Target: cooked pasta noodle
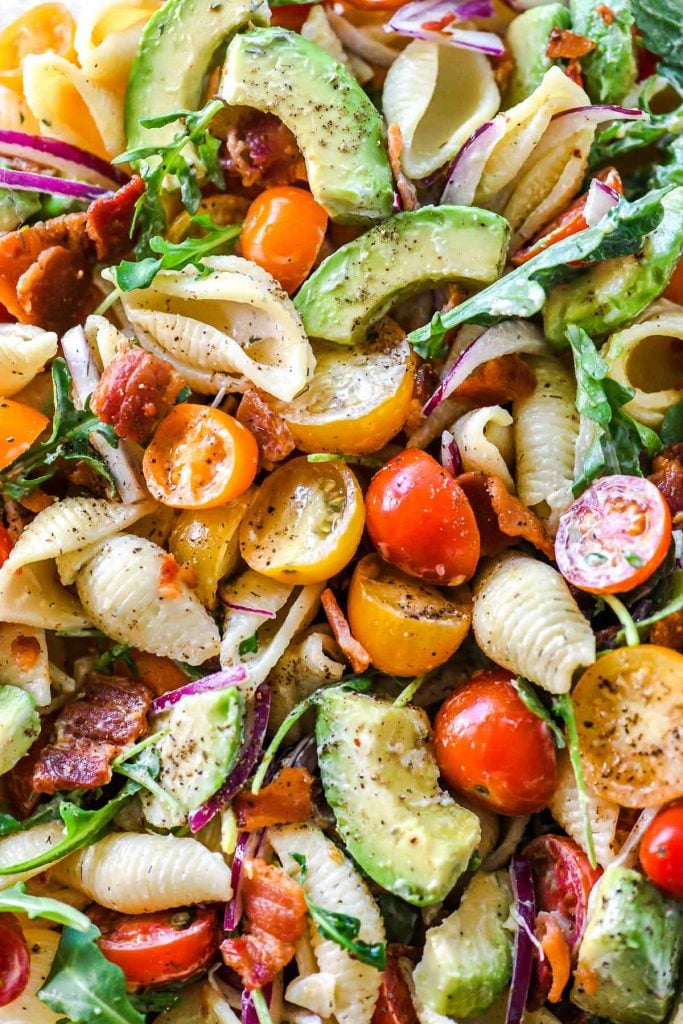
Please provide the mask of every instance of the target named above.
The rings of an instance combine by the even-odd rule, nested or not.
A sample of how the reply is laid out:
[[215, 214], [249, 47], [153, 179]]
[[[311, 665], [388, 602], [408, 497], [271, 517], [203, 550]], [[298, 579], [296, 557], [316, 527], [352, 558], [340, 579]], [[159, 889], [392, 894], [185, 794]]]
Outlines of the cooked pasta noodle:
[[80, 66], [91, 81], [102, 85], [123, 96], [142, 32], [151, 15], [159, 8], [162, 0], [88, 0], [78, 20], [74, 43]]
[[0, 622], [0, 683], [17, 686], [28, 691], [34, 698], [39, 707], [49, 705], [51, 696], [51, 679], [45, 631], [40, 629]]
[[[574, 772], [570, 762], [567, 750], [558, 753], [558, 786], [549, 804], [550, 812], [558, 823], [572, 839], [585, 849], [585, 823]], [[588, 791], [590, 825], [597, 859], [601, 866], [606, 867], [615, 856], [614, 844], [619, 813], [619, 806]]]
[[350, 70], [361, 83], [369, 81], [373, 76], [372, 68], [363, 60], [352, 54], [347, 53], [338, 36], [332, 27], [324, 8], [320, 4], [312, 7], [302, 28], [301, 33], [304, 38], [320, 47]]
[[57, 335], [37, 327], [18, 324], [0, 324], [0, 394], [4, 397], [11, 397], [23, 389], [43, 369], [45, 365], [57, 352]]
[[[269, 725], [275, 731], [296, 703], [324, 684], [340, 679], [344, 672], [344, 666], [339, 649], [331, 636], [319, 628], [312, 627], [301, 635], [295, 636], [268, 676], [268, 681], [271, 691], [271, 707]], [[290, 731], [289, 736], [293, 741], [300, 738], [306, 722], [298, 722]]]
[[16, 569], [7, 563], [0, 568], [0, 621], [53, 630], [79, 630], [91, 625], [78, 600], [59, 583], [53, 562], [42, 561]]
[[[61, 822], [47, 822], [33, 826], [29, 829], [0, 838], [0, 867], [4, 869], [26, 861], [31, 860], [48, 852], [64, 836], [64, 829]], [[44, 868], [40, 867], [20, 873], [0, 876], [0, 891], [9, 888], [19, 882], [25, 881], [43, 872]]]
[[461, 416], [452, 426], [452, 433], [458, 445], [463, 465], [464, 471], [477, 471], [500, 477], [509, 491], [514, 492], [516, 486], [508, 468], [513, 454], [512, 417], [509, 412], [500, 406], [491, 406], [478, 409]]

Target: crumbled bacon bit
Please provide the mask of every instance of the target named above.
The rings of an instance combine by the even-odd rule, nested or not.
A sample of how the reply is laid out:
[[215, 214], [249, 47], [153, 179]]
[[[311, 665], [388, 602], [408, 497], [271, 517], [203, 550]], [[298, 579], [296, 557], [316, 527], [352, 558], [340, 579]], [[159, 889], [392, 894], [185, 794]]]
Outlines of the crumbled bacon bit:
[[313, 808], [311, 794], [313, 778], [304, 767], [287, 767], [282, 768], [274, 780], [255, 794], [245, 791], [238, 795], [233, 804], [239, 828], [245, 832], [281, 824], [289, 824], [307, 821], [312, 815]]
[[136, 442], [143, 442], [149, 439], [159, 422], [173, 406], [178, 395], [184, 386], [183, 380], [167, 361], [136, 347], [127, 346], [121, 348], [113, 360], [106, 368], [92, 396], [91, 408], [102, 421], [112, 426], [119, 437]]
[[87, 258], [79, 253], [58, 245], [44, 249], [18, 279], [16, 289], [16, 298], [21, 307], [20, 320], [62, 333], [75, 324], [80, 323], [96, 308], [101, 296], [92, 280], [91, 270]]
[[602, 18], [606, 25], [611, 25], [614, 20], [614, 12], [606, 5], [601, 3], [596, 6], [595, 10]]
[[19, 669], [23, 672], [29, 672], [35, 665], [41, 653], [41, 647], [38, 639], [34, 636], [27, 636], [19, 633], [12, 641], [10, 646], [11, 652]]
[[294, 136], [278, 118], [271, 114], [252, 113], [238, 126], [228, 130], [222, 164], [227, 172], [238, 176], [244, 188], [291, 184], [296, 181], [306, 181], [305, 165]]
[[679, 525], [683, 520], [683, 443], [679, 442], [668, 447], [655, 457], [652, 464], [652, 472], [649, 478], [662, 493], [669, 507], [673, 520], [674, 525]]
[[573, 59], [569, 61], [565, 70], [567, 77], [577, 85], [583, 88], [584, 82], [581, 64], [578, 59]]
[[539, 518], [517, 498], [509, 494], [501, 478], [477, 472], [468, 472], [457, 477], [457, 483], [461, 486], [473, 508], [480, 533], [482, 555], [494, 555], [517, 542], [520, 538], [528, 541], [549, 558], [554, 559], [554, 546]]
[[499, 56], [490, 57], [493, 68], [494, 79], [502, 95], [507, 89], [515, 67], [515, 62], [509, 49], [506, 47], [504, 53]]
[[596, 45], [595, 41], [585, 36], [580, 35], [568, 30], [555, 27], [551, 30], [546, 52], [549, 59], [564, 59], [573, 60], [587, 55], [595, 49]]
[[179, 565], [172, 554], [167, 554], [164, 558], [160, 569], [159, 586], [160, 596], [169, 599], [179, 598], [182, 594], [181, 583], [193, 588], [197, 583], [197, 576], [196, 571], [191, 565]]
[[403, 139], [401, 130], [398, 124], [393, 123], [388, 126], [387, 136], [389, 161], [396, 185], [404, 210], [415, 210], [418, 206], [417, 193], [415, 187], [402, 170], [401, 161], [401, 156], [403, 148]]
[[145, 190], [145, 185], [141, 178], [135, 176], [114, 194], [103, 196], [93, 201], [87, 210], [86, 219], [87, 232], [95, 247], [98, 261], [109, 263], [121, 258], [129, 251], [132, 245], [131, 232], [136, 203]]
[[649, 636], [649, 642], [656, 645], [671, 648], [678, 651], [683, 651], [683, 610], [679, 610], [652, 625]]
[[528, 365], [516, 354], [508, 354], [488, 361], [479, 366], [453, 393], [456, 397], [466, 400], [476, 406], [498, 405], [524, 398], [533, 392], [536, 382], [535, 375]]
[[412, 947], [402, 947], [397, 944], [392, 944], [390, 953], [387, 957], [387, 965], [383, 974], [380, 992], [371, 1024], [419, 1024], [410, 989], [401, 969], [398, 958], [404, 954], [409, 955], [415, 952]]
[[335, 639], [340, 649], [351, 665], [355, 673], [366, 671], [370, 663], [370, 658], [366, 650], [352, 635], [349, 624], [340, 607], [331, 589], [327, 588], [321, 595], [321, 602]]
[[286, 421], [271, 408], [265, 396], [256, 389], [250, 388], [245, 392], [237, 411], [236, 418], [247, 427], [256, 439], [261, 460], [267, 469], [286, 458], [295, 449], [295, 443]]

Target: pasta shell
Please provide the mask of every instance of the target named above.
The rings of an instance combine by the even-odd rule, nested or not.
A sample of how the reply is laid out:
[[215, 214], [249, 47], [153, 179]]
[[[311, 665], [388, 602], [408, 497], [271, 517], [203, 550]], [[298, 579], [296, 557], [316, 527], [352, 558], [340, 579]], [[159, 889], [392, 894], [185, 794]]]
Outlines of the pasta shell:
[[[271, 692], [271, 704], [269, 725], [272, 730], [276, 730], [287, 715], [299, 701], [326, 683], [338, 681], [344, 673], [344, 667], [339, 650], [331, 635], [314, 626], [303, 634], [295, 636], [268, 676], [268, 681]], [[295, 741], [302, 736], [302, 723], [296, 723], [289, 733], [290, 740]]]
[[169, 556], [153, 542], [126, 533], [112, 538], [99, 545], [76, 579], [76, 587], [84, 607], [95, 625], [114, 640], [132, 645], [148, 652], [181, 660], [197, 666], [220, 652], [220, 637], [214, 621], [191, 590], [182, 582], [178, 583], [179, 593], [177, 597], [164, 597], [158, 592], [162, 568]]
[[674, 307], [671, 311], [663, 311], [611, 336], [602, 354], [609, 366], [609, 376], [621, 384], [634, 389], [634, 398], [624, 406], [626, 412], [640, 422], [656, 430], [661, 427], [666, 411], [683, 399], [683, 387], [677, 386], [681, 380], [680, 365], [680, 343], [683, 339], [683, 309]]
[[47, 362], [57, 354], [57, 335], [37, 327], [15, 323], [16, 324], [0, 324], [0, 394], [4, 397], [11, 397], [23, 389], [44, 367]]
[[147, 913], [205, 902], [223, 902], [231, 898], [230, 870], [220, 854], [212, 853], [195, 839], [137, 833], [120, 833], [110, 835], [68, 857], [53, 870], [54, 877], [64, 884], [87, 895], [101, 905], [125, 914]]
[[[574, 774], [567, 750], [558, 753], [558, 785], [549, 803], [549, 809], [554, 818], [569, 836], [585, 849], [585, 838], [583, 812]], [[599, 864], [605, 867], [615, 858], [614, 846], [619, 809], [617, 804], [602, 798], [589, 791], [588, 796], [591, 827], [596, 855]]]
[[474, 131], [497, 113], [500, 105], [500, 96], [489, 61], [484, 55], [471, 51], [416, 39], [408, 45], [389, 68], [383, 91], [383, 109], [387, 123], [396, 123], [400, 127], [403, 141], [401, 160], [403, 170], [408, 177], [418, 179], [431, 174], [453, 158]]
[[15, 569], [7, 561], [0, 569], [0, 621], [30, 626], [40, 629], [59, 630], [76, 630], [85, 628], [91, 625], [78, 600], [57, 581], [54, 564], [48, 560]]
[[512, 424], [513, 420], [509, 412], [500, 406], [491, 406], [478, 409], [461, 416], [453, 425], [452, 432], [459, 448], [464, 471], [477, 471], [500, 477], [510, 493], [514, 493], [515, 485], [507, 465], [513, 450]]
[[594, 662], [596, 657], [595, 637], [589, 624], [580, 611], [561, 575], [549, 565], [518, 552], [508, 552], [488, 562], [475, 579], [472, 626], [476, 640], [482, 651], [497, 664], [528, 679], [553, 694], [567, 693], [570, 689], [576, 673]]
[[161, 0], [89, 0], [80, 10], [74, 42], [79, 64], [91, 81], [103, 85], [122, 96], [125, 92], [131, 67], [136, 55], [141, 34], [148, 20], [161, 4]]
[[[123, 301], [127, 315], [139, 335], [141, 344], [157, 346], [170, 356], [181, 373], [183, 365], [194, 372], [194, 381], [204, 380], [203, 392], [210, 392], [226, 386], [244, 390], [249, 382], [282, 401], [290, 401], [304, 388], [313, 371], [315, 361], [299, 315], [290, 299], [271, 276], [251, 262], [236, 256], [218, 256], [204, 261], [212, 270], [206, 277], [199, 277], [194, 268], [159, 273], [149, 288], [124, 294]], [[195, 386], [186, 373], [185, 378], [191, 386]]]
[[124, 334], [120, 331], [104, 316], [92, 314], [85, 319], [84, 331], [89, 347], [99, 355], [100, 362], [103, 368], [107, 367], [117, 354], [122, 345], [128, 345], [129, 341]]
[[0, 85], [0, 123], [5, 130], [18, 131], [34, 134], [39, 134], [39, 125], [27, 105], [23, 95], [4, 85]]
[[[61, 822], [47, 822], [42, 824], [36, 825], [25, 831], [15, 833], [0, 839], [0, 868], [6, 868], [40, 856], [47, 852], [64, 837], [64, 829]], [[43, 872], [46, 868], [40, 867], [30, 871], [9, 875], [0, 875], [0, 891], [8, 888], [19, 882], [25, 881]]]
[[310, 10], [301, 30], [301, 34], [304, 38], [318, 46], [343, 65], [363, 84], [373, 78], [373, 71], [370, 65], [360, 58], [352, 54], [347, 53], [339, 37], [332, 27], [325, 10], [321, 5], [314, 5]]
[[57, 932], [41, 925], [36, 925], [32, 923], [24, 929], [24, 934], [30, 954], [30, 975], [28, 983], [21, 995], [7, 1005], [0, 1008], [0, 1024], [55, 1024], [64, 1018], [62, 1013], [56, 1014], [36, 995], [47, 978], [58, 947], [60, 937]]
[[[371, 943], [384, 942], [384, 926], [380, 912], [365, 883], [351, 862], [321, 830], [311, 825], [281, 827], [270, 830], [269, 837], [274, 850], [288, 873], [297, 878], [300, 867], [291, 854], [298, 853], [306, 857], [307, 873], [303, 886], [307, 899], [325, 909], [356, 917], [360, 923], [359, 939]], [[370, 1024], [379, 991], [382, 975], [373, 968], [355, 960], [337, 944], [321, 936], [317, 929], [313, 929], [312, 944], [320, 971], [334, 976], [336, 983], [334, 993], [334, 1015], [339, 1024]]]
[[[0, 683], [19, 687], [30, 693], [40, 707], [48, 705], [51, 699], [51, 680], [45, 631], [25, 626], [18, 626], [7, 623], [0, 623]], [[25, 651], [29, 644], [36, 656], [32, 664], [27, 665], [21, 655], [22, 647]]]

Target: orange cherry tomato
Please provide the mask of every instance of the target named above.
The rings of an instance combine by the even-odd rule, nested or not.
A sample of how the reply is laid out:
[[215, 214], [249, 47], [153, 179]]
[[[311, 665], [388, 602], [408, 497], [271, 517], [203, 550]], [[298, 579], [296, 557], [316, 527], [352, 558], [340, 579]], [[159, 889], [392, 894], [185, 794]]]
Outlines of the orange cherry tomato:
[[366, 495], [367, 528], [371, 540], [383, 558], [409, 574], [434, 584], [456, 585], [470, 578], [475, 571], [480, 553], [480, 538], [473, 510], [462, 489], [431, 455], [417, 449], [407, 449], [392, 458], [373, 477]]
[[385, 970], [383, 974], [379, 997], [376, 1005], [371, 1024], [419, 1024], [409, 987], [402, 973], [395, 957], [388, 956]]
[[683, 259], [680, 259], [675, 269], [667, 287], [664, 292], [663, 296], [673, 302], [679, 304], [683, 304]]
[[0, 566], [2, 566], [9, 556], [13, 546], [12, 540], [7, 530], [4, 526], [0, 525]]
[[661, 889], [679, 899], [683, 899], [683, 802], [679, 801], [661, 811], [650, 824], [641, 843], [639, 854], [642, 867], [649, 879]]
[[266, 189], [252, 203], [247, 213], [241, 235], [241, 246], [243, 256], [259, 265], [279, 281], [283, 288], [290, 294], [296, 291], [308, 275], [320, 250], [327, 229], [328, 214], [305, 189], [289, 186]]
[[568, 582], [582, 590], [598, 593], [614, 594], [630, 590], [649, 578], [664, 560], [671, 544], [672, 530], [671, 514], [665, 498], [655, 485], [644, 478], [615, 474], [596, 481], [574, 502], [561, 518], [555, 544], [555, 555], [559, 570]]
[[218, 409], [190, 403], [181, 403], [173, 408], [159, 424], [143, 457], [143, 471], [150, 493], [160, 502], [171, 507], [193, 509], [214, 507], [230, 501], [245, 492], [253, 481], [257, 470], [258, 448], [253, 435], [237, 420]]
[[49, 424], [49, 420], [41, 413], [30, 406], [5, 398], [0, 398], [0, 471], [12, 463], [35, 442]]
[[123, 970], [128, 987], [155, 986], [181, 981], [205, 969], [216, 954], [221, 939], [215, 911], [205, 908], [184, 908], [133, 916], [123, 915], [101, 907], [94, 907], [87, 913], [102, 933], [97, 943], [105, 957]]
[[276, 26], [285, 28], [293, 31], [300, 32], [303, 25], [307, 18], [312, 6], [310, 3], [290, 3], [271, 8], [271, 26]]
[[523, 703], [512, 682], [513, 676], [501, 667], [477, 673], [441, 705], [435, 721], [435, 754], [442, 774], [449, 785], [466, 794], [480, 806], [501, 814], [517, 815], [534, 813], [546, 806], [557, 786], [557, 767], [555, 746], [549, 727]]

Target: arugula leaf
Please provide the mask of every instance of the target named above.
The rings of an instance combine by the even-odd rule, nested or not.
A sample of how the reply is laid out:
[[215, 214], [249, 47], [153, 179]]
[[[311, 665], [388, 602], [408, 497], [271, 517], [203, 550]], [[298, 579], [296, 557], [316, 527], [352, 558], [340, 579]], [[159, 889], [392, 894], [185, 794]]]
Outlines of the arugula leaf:
[[125, 977], [122, 969], [106, 959], [95, 942], [100, 934], [99, 930], [92, 924], [86, 932], [77, 931], [70, 927], [64, 929], [48, 978], [38, 993], [39, 998], [55, 1013], [64, 1013], [73, 1024], [144, 1024], [145, 1018], [131, 1003], [127, 995]]
[[[335, 942], [355, 959], [382, 972], [386, 966], [386, 943], [368, 943], [358, 938], [361, 924], [358, 918], [341, 913], [327, 910], [311, 902], [304, 892], [307, 909], [322, 936]], [[305, 881], [307, 874], [307, 863], [305, 855], [295, 852], [290, 855], [299, 866], [301, 882]]]
[[115, 661], [120, 660], [124, 662], [135, 676], [139, 675], [138, 670], [130, 652], [134, 649], [132, 645], [121, 643], [115, 643], [99, 655], [95, 663], [95, 670], [99, 672], [111, 673], [113, 669], [113, 665]]
[[683, 441], [683, 399], [674, 405], [668, 408], [665, 414], [660, 432], [660, 438], [664, 445], [671, 445]]
[[[184, 818], [186, 813], [180, 802], [163, 788], [157, 781], [160, 773], [161, 764], [159, 752], [154, 745], [146, 745], [131, 758], [124, 760], [117, 759], [113, 764], [113, 770], [136, 783], [142, 788], [146, 789], [169, 807], [172, 812], [179, 813]], [[156, 738], [155, 742], [162, 737], [160, 733]], [[169, 730], [164, 730], [165, 735]]]
[[0, 838], [10, 835], [23, 830], [23, 823], [9, 814], [4, 812], [0, 814]]
[[522, 677], [518, 677], [512, 681], [523, 704], [535, 715], [545, 722], [552, 734], [557, 747], [561, 749], [566, 746], [564, 735], [548, 710], [536, 692], [532, 684]]
[[669, 73], [677, 80], [683, 77], [683, 36], [680, 23], [681, 17], [680, 0], [633, 0], [633, 11], [637, 28], [642, 34], [645, 47], [663, 60], [658, 72], [668, 77]]
[[661, 441], [654, 431], [639, 423], [623, 411], [622, 407], [634, 397], [635, 391], [607, 377], [608, 365], [598, 352], [588, 334], [580, 328], [572, 324], [567, 330], [567, 336], [573, 353], [577, 386], [576, 406], [578, 411], [598, 426], [596, 437], [585, 456], [582, 471], [573, 484], [573, 492], [576, 497], [597, 477], [614, 473], [641, 476], [640, 457], [644, 449], [651, 456], [661, 449]]
[[89, 439], [93, 433], [101, 434], [113, 448], [118, 446], [118, 439], [111, 426], [103, 423], [90, 411], [88, 404], [84, 410], [77, 410], [70, 396], [70, 390], [72, 381], [67, 364], [61, 356], [53, 360], [51, 369], [54, 407], [52, 430], [47, 440], [36, 443], [0, 473], [0, 494], [15, 500], [20, 500], [52, 477], [61, 461], [83, 461], [107, 482], [111, 495], [117, 494], [113, 479], [104, 463], [89, 444]]
[[440, 314], [436, 326], [434, 321], [410, 333], [407, 338], [420, 355], [428, 353], [441, 332], [466, 323], [489, 326], [511, 317], [531, 317], [542, 309], [546, 295], [552, 288], [577, 276], [589, 264], [636, 253], [641, 249], [645, 236], [658, 226], [664, 215], [662, 200], [670, 188], [651, 192], [632, 203], [622, 199], [595, 225], [549, 247], [526, 263], [450, 310]]
[[87, 916], [69, 905], [55, 899], [39, 897], [28, 894], [24, 883], [18, 883], [12, 887], [0, 892], [0, 912], [5, 911], [25, 914], [32, 920], [36, 918], [43, 918], [73, 928], [78, 931], [86, 932], [92, 927], [92, 923]]
[[[671, 111], [659, 114], [651, 112], [648, 106], [647, 89], [640, 96], [640, 105], [647, 111], [647, 117], [632, 121], [614, 121], [598, 130], [589, 156], [589, 169], [613, 162], [626, 154], [658, 142], [668, 136], [680, 136], [683, 131], [683, 103]], [[670, 183], [668, 179], [655, 177], [653, 184], [663, 186]], [[652, 83], [661, 80], [659, 76], [653, 76]]]
[[258, 652], [258, 633], [256, 632], [241, 642], [238, 649], [240, 657], [249, 654]]
[[[679, 186], [683, 185], [683, 134], [672, 140], [666, 150], [669, 159], [662, 159], [656, 166], [652, 178], [652, 184], [664, 186], [669, 185]], [[681, 132], [683, 133], [683, 113], [681, 119]]]
[[597, 867], [597, 861], [590, 817], [590, 803], [580, 755], [580, 750], [575, 710], [571, 694], [567, 693], [554, 698], [553, 707], [556, 713], [563, 721], [565, 725], [565, 733], [571, 765], [573, 770], [577, 787], [578, 797], [584, 827], [585, 847], [591, 867]]
[[160, 988], [145, 988], [129, 994], [130, 1001], [138, 1012], [143, 1014], [156, 1013], [162, 1013], [171, 1009], [179, 1003], [186, 983], [171, 985]]

